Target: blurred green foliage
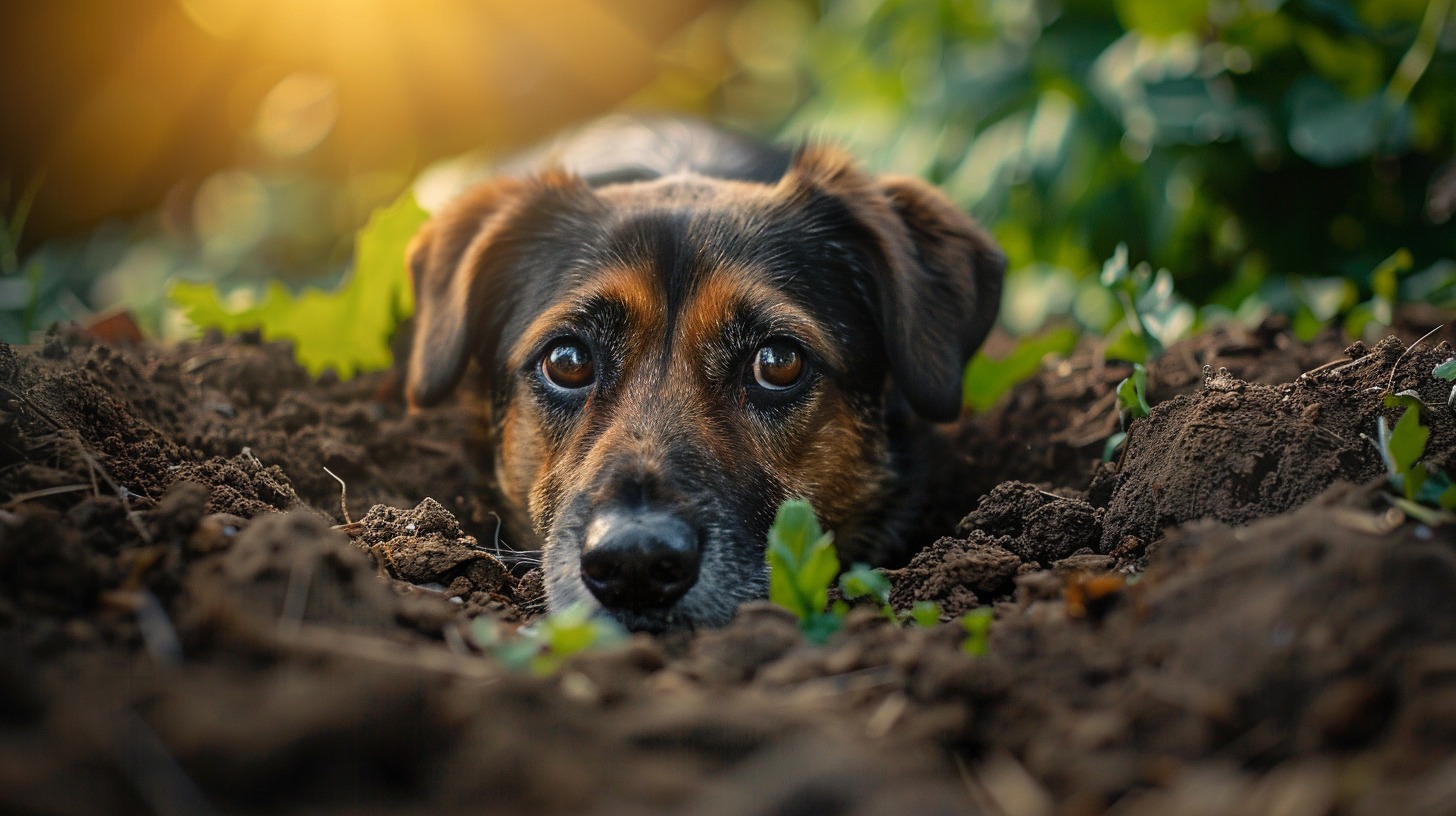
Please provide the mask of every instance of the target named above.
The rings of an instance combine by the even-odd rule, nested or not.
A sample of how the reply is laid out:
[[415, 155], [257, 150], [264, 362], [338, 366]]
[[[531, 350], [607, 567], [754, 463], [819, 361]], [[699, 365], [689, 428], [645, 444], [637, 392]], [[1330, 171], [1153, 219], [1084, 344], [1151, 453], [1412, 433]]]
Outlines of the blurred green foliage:
[[174, 282], [169, 296], [194, 325], [218, 328], [228, 333], [259, 327], [265, 340], [292, 340], [296, 358], [315, 377], [330, 369], [345, 380], [358, 372], [387, 369], [392, 362], [390, 340], [397, 326], [413, 312], [413, 296], [405, 261], [406, 247], [428, 217], [408, 191], [390, 206], [378, 209], [356, 237], [353, 267], [345, 281], [334, 291], [306, 290], [296, 296], [279, 282], [272, 281], [260, 303], [238, 307], [225, 302], [214, 285], [180, 281]]
[[924, 175], [990, 224], [1013, 262], [1002, 323], [1015, 334], [1037, 331], [1049, 315], [1071, 315], [1085, 328], [1105, 335], [1123, 316], [1120, 305], [1089, 291], [1100, 287], [1092, 275], [1117, 247], [1167, 273], [1178, 292], [1210, 313], [1252, 318], [1272, 310], [1330, 320], [1372, 296], [1381, 260], [1408, 248], [1415, 272], [1399, 280], [1400, 299], [1453, 303], [1456, 281], [1456, 230], [1446, 223], [1456, 178], [1449, 176], [1456, 139], [1456, 34], [1449, 0], [1065, 0], [840, 0], [826, 3], [801, 52], [812, 90], [786, 130], [849, 143], [876, 169]]
[[[680, 44], [664, 51], [664, 82], [720, 83], [696, 111], [769, 135], [842, 141], [874, 170], [912, 173], [929, 179], [990, 226], [1012, 260], [1000, 323], [1025, 341], [1007, 354], [973, 363], [967, 401], [980, 410], [1083, 332], [1104, 337], [1109, 356], [1135, 362], [1215, 319], [1254, 321], [1271, 312], [1290, 314], [1301, 337], [1337, 323], [1358, 336], [1388, 324], [1403, 301], [1456, 306], [1456, 108], [1456, 33], [1451, 0], [748, 0], [689, 25]], [[0, 246], [0, 339], [19, 339], [51, 322], [125, 303], [149, 331], [172, 338], [197, 331], [163, 295], [175, 280], [193, 281], [217, 290], [216, 304], [255, 303], [274, 297], [268, 287], [339, 286], [350, 269], [350, 234], [374, 205], [390, 200], [407, 183], [404, 175], [359, 174], [342, 184], [319, 181], [309, 153], [284, 162], [247, 158], [172, 197], [158, 210], [15, 259], [10, 232], [24, 222], [24, 197], [0, 196], [10, 253]], [[219, 308], [208, 321], [193, 299], [192, 311], [203, 322], [232, 326]]]

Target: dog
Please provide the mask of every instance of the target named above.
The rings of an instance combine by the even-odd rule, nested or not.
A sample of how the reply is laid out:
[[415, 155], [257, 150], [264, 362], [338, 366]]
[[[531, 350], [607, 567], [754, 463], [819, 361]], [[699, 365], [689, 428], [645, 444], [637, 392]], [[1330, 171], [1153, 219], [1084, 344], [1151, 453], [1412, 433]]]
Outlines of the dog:
[[959, 418], [963, 371], [996, 319], [1006, 259], [988, 233], [933, 187], [913, 177], [871, 177], [840, 149], [813, 145], [787, 150], [691, 120], [600, 123], [516, 162], [444, 207], [416, 236], [407, 255], [417, 306], [405, 391], [412, 406], [437, 404], [468, 376], [480, 394], [479, 410], [510, 540], [539, 544], [549, 608], [585, 603], [636, 631], [723, 626], [742, 602], [767, 596], [766, 536], [780, 503], [791, 496], [808, 500], [827, 529], [834, 529], [842, 563], [904, 560], [930, 455], [945, 443], [932, 426]]

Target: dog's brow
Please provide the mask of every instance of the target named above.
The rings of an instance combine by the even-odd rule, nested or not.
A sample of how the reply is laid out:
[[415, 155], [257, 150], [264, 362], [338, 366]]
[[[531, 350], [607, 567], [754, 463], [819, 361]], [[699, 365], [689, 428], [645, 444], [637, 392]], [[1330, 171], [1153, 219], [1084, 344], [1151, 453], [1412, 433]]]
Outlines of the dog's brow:
[[814, 317], [788, 299], [783, 292], [743, 270], [721, 270], [700, 284], [679, 322], [681, 335], [690, 344], [697, 344], [710, 337], [717, 338], [737, 320], [746, 315], [751, 315], [756, 326], [774, 333], [791, 335], [806, 343], [831, 369], [841, 369], [844, 363], [840, 345]]
[[629, 324], [643, 326], [660, 319], [661, 310], [660, 296], [647, 278], [638, 270], [631, 267], [617, 267], [591, 273], [591, 278], [567, 299], [548, 308], [532, 321], [513, 348], [509, 360], [511, 368], [519, 368], [525, 365], [531, 352], [561, 326], [586, 317], [593, 303], [607, 302], [619, 304], [627, 311]]

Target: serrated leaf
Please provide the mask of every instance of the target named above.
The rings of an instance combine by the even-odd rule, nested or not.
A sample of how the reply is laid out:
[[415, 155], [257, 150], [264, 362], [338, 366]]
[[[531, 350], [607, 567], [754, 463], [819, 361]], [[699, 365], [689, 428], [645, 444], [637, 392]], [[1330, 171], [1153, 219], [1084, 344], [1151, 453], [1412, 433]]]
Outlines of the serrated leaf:
[[398, 324], [412, 311], [412, 293], [405, 267], [405, 251], [409, 241], [429, 217], [407, 192], [389, 207], [378, 209], [357, 236], [354, 266], [343, 285], [332, 293], [308, 288], [296, 296], [276, 281], [269, 285], [260, 304], [241, 310], [229, 309], [213, 286], [179, 281], [170, 289], [169, 300], [183, 309], [190, 322], [201, 328], [217, 328], [227, 332], [258, 328], [267, 340], [292, 340], [298, 361], [314, 376], [331, 369], [344, 380], [360, 372], [387, 369], [393, 361], [389, 341]]
[[815, 612], [824, 610], [828, 604], [828, 588], [833, 582], [839, 570], [839, 563], [836, 552], [828, 545], [832, 538], [827, 534], [823, 539], [824, 546], [813, 550], [803, 565], [799, 575], [798, 586], [803, 597], [807, 599], [810, 611]]

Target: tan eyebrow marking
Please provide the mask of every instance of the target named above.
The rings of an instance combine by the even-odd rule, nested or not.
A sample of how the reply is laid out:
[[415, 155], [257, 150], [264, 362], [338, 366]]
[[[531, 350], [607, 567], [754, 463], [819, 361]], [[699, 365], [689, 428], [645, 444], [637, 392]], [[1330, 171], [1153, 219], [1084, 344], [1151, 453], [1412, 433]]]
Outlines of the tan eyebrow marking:
[[746, 305], [758, 309], [770, 319], [772, 330], [797, 337], [833, 368], [843, 368], [843, 356], [839, 343], [808, 313], [788, 300], [782, 292], [767, 283], [756, 279], [748, 270], [727, 268], [719, 270], [700, 284], [691, 300], [687, 303], [679, 320], [681, 340], [690, 347], [700, 347], [717, 336], [739, 306]]
[[630, 324], [635, 327], [648, 327], [661, 322], [661, 298], [648, 273], [642, 269], [629, 266], [613, 267], [594, 273], [592, 279], [569, 298], [545, 310], [532, 322], [512, 349], [509, 359], [510, 366], [514, 369], [524, 366], [530, 353], [553, 332], [579, 312], [583, 305], [595, 299], [605, 299], [622, 305], [628, 312]]

